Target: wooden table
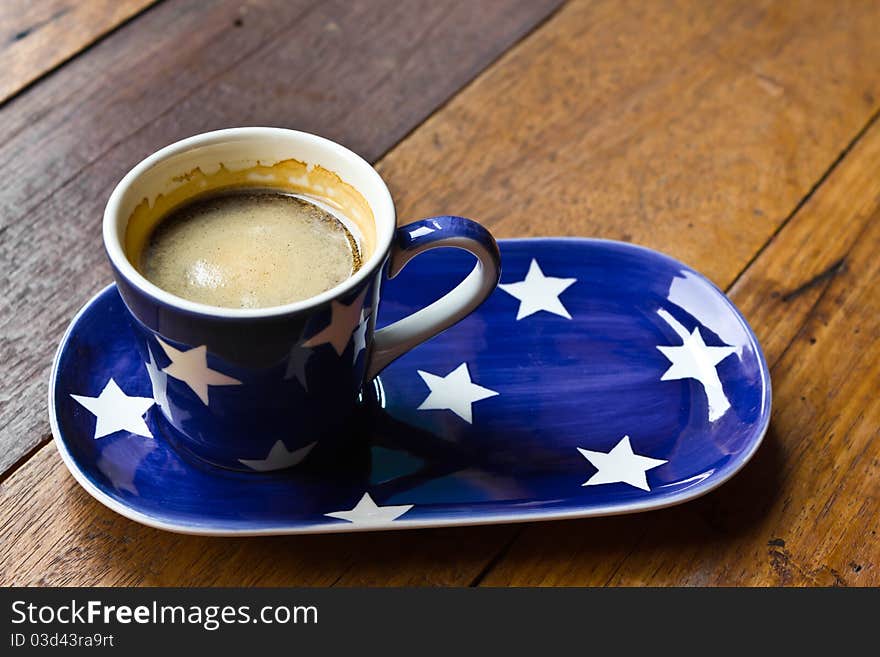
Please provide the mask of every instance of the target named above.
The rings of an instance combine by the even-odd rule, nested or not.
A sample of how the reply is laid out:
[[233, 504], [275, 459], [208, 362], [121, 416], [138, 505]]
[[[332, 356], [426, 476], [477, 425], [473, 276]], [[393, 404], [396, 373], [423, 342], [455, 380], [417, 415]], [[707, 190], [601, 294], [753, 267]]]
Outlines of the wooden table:
[[[15, 0], [0, 7], [0, 368], [0, 583], [63, 585], [880, 585], [880, 61], [880, 3], [870, 0], [796, 2], [671, 0], [396, 1], [240, 0], [205, 3], [198, 0], [93, 0], [85, 2]], [[145, 528], [116, 515], [89, 497], [68, 474], [51, 441], [45, 400], [49, 366], [57, 343], [74, 312], [111, 278], [99, 241], [102, 209], [114, 184], [138, 159], [168, 143], [197, 132], [237, 125], [279, 125], [320, 133], [347, 145], [374, 162], [393, 190], [403, 221], [445, 211], [479, 218], [498, 236], [584, 235], [626, 240], [660, 249], [703, 271], [739, 305], [762, 341], [773, 374], [774, 408], [770, 431], [752, 463], [723, 488], [684, 506], [635, 516], [533, 524], [370, 534], [234, 539], [187, 537]]]

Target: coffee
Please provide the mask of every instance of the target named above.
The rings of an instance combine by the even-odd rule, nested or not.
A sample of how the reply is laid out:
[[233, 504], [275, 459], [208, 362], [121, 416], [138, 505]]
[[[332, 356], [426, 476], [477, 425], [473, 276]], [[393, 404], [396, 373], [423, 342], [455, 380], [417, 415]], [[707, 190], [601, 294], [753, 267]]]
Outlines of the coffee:
[[146, 278], [159, 287], [182, 298], [210, 305], [234, 308], [260, 308], [281, 305], [315, 296], [335, 286], [350, 277], [361, 266], [358, 244], [345, 224], [331, 212], [300, 198], [274, 191], [251, 189], [239, 189], [196, 199], [174, 209], [162, 218], [150, 236], [140, 258], [140, 269]]

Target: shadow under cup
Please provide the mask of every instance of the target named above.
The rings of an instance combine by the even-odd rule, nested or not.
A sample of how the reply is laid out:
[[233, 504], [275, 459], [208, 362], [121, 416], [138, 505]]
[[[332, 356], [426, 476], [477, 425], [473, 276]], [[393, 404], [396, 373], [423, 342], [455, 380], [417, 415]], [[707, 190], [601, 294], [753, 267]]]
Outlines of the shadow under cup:
[[[302, 461], [317, 444], [333, 449], [350, 432], [348, 424], [366, 379], [380, 286], [395, 228], [394, 208], [385, 184], [370, 165], [343, 147], [321, 138], [288, 130], [245, 128], [200, 135], [162, 149], [136, 166], [113, 191], [104, 218], [104, 240], [120, 294], [131, 316], [157, 408], [150, 412], [159, 429], [183, 452], [224, 468], [259, 472], [290, 467]], [[186, 201], [203, 194], [241, 187], [268, 188], [313, 198], [347, 218], [361, 250], [362, 266], [349, 279], [329, 290], [307, 300], [270, 308], [236, 309], [215, 307], [184, 300], [156, 287], [140, 274], [136, 265], [153, 229], [163, 217]]]

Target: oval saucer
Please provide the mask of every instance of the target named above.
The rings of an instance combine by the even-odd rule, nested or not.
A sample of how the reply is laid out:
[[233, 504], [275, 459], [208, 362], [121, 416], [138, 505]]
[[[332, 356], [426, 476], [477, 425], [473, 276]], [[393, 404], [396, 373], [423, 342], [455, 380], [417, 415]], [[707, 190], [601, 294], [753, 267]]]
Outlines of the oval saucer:
[[[689, 267], [649, 249], [612, 241], [572, 238], [500, 240], [504, 271], [498, 290], [470, 317], [392, 363], [373, 384], [341, 452], [304, 454], [301, 465], [276, 473], [236, 473], [188, 460], [172, 449], [164, 436], [147, 368], [134, 346], [129, 316], [113, 284], [98, 294], [76, 315], [60, 344], [52, 370], [49, 393], [50, 421], [58, 450], [76, 480], [101, 503], [134, 521], [174, 532], [217, 535], [291, 534], [483, 524], [585, 517], [645, 511], [691, 500], [726, 482], [751, 458], [770, 422], [770, 374], [756, 338], [737, 309], [713, 284]], [[398, 278], [387, 282], [378, 318], [384, 323], [395, 321], [451, 289], [471, 266], [469, 255], [447, 248], [416, 258]], [[93, 402], [109, 387], [118, 400], [113, 425]], [[97, 438], [99, 421], [105, 429], [125, 427]]]

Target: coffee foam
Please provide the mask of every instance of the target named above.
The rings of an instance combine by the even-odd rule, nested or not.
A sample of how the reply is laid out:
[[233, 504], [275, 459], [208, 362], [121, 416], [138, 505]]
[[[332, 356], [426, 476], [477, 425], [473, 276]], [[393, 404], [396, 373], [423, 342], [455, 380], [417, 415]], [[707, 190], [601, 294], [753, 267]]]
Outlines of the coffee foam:
[[260, 308], [280, 305], [309, 298], [335, 286], [347, 279], [359, 266], [359, 254], [352, 236], [335, 216], [304, 200], [274, 192], [262, 192], [246, 189], [230, 193], [210, 194], [182, 206], [163, 219], [151, 236], [139, 264], [145, 277], [159, 287], [185, 299], [214, 306], [237, 308]]

